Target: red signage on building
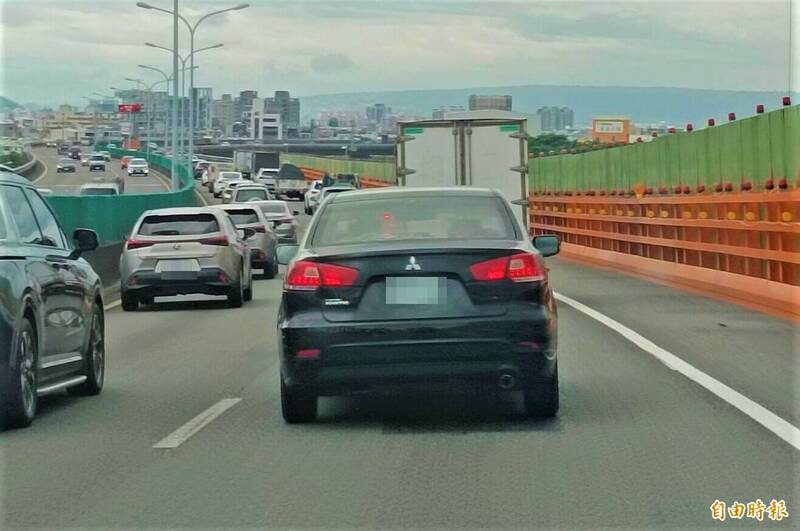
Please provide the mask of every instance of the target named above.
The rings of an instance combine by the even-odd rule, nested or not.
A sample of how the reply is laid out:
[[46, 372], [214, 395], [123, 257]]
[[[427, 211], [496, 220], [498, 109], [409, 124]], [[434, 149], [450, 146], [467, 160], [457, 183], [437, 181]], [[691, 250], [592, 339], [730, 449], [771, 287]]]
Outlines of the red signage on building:
[[142, 105], [138, 101], [133, 103], [121, 104], [118, 105], [118, 112], [121, 113], [140, 112]]

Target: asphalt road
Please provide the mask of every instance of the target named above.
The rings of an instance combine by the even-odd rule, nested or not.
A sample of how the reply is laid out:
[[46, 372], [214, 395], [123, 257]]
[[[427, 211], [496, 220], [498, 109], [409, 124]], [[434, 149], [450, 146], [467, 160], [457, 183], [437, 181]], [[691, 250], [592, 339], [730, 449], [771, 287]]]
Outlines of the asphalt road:
[[[100, 397], [76, 398], [60, 395], [43, 399], [39, 416], [31, 429], [2, 432], [1, 528], [205, 528], [428, 528], [632, 528], [718, 528], [724, 525], [754, 526], [755, 520], [713, 522], [709, 508], [716, 498], [727, 502], [784, 499], [791, 518], [763, 525], [797, 528], [800, 453], [752, 419], [594, 319], [566, 304], [559, 304], [561, 412], [554, 421], [524, 419], [519, 399], [457, 387], [391, 396], [364, 396], [323, 399], [318, 424], [287, 426], [280, 415], [275, 322], [282, 278], [256, 281], [254, 300], [240, 309], [228, 309], [223, 299], [168, 299], [136, 313], [107, 312], [107, 383]], [[621, 322], [677, 356], [797, 425], [798, 407], [797, 327], [778, 318], [626, 276], [555, 259], [549, 261], [556, 290]], [[230, 407], [175, 449], [152, 447], [215, 404]]]
[[[121, 169], [119, 160], [113, 159], [108, 164], [105, 172], [90, 172], [88, 166], [83, 168], [77, 160], [77, 168], [75, 173], [56, 173], [57, 162], [64, 157], [58, 154], [55, 148], [40, 147], [33, 150], [36, 158], [43, 162], [45, 169], [43, 174], [33, 181], [37, 187], [52, 189], [54, 194], [63, 195], [77, 195], [81, 185], [98, 180], [110, 182], [122, 175], [125, 179], [125, 194], [162, 192], [169, 188], [164, 176], [160, 177], [153, 169], [148, 176], [127, 177], [127, 171]], [[88, 146], [81, 146], [85, 153], [90, 153], [92, 148]]]

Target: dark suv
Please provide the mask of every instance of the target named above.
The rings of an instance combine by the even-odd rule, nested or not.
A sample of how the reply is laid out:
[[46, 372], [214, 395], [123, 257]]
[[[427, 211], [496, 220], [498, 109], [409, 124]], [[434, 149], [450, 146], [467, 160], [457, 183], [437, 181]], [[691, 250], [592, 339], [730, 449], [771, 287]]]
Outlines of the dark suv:
[[68, 241], [59, 223], [47, 203], [27, 180], [12, 173], [0, 172], [0, 422], [7, 427], [26, 427], [34, 420], [38, 396], [64, 389], [73, 394], [95, 395], [101, 391], [104, 379], [104, 309], [100, 279], [94, 270], [80, 255], [97, 247], [97, 236], [92, 230], [76, 229], [72, 242]]

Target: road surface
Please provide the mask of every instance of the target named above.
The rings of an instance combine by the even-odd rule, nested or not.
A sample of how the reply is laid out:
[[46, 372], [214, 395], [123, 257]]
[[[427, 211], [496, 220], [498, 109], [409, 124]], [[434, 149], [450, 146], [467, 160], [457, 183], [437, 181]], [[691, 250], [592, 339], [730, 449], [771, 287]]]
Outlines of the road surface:
[[[559, 303], [561, 412], [554, 421], [524, 419], [519, 400], [457, 387], [391, 396], [362, 396], [322, 399], [319, 423], [287, 426], [280, 413], [275, 321], [283, 278], [256, 281], [254, 300], [240, 309], [228, 309], [223, 298], [166, 299], [134, 314], [114, 309], [107, 312], [107, 383], [100, 397], [76, 398], [60, 395], [42, 399], [39, 415], [31, 429], [4, 432], [0, 438], [2, 458], [2, 528], [357, 528], [532, 528], [663, 527], [717, 528], [708, 508], [715, 501], [785, 500], [792, 518], [778, 523], [765, 518], [771, 527], [797, 525], [799, 451], [740, 411], [608, 327], [565, 303]], [[555, 259], [549, 260], [555, 290], [616, 320], [797, 426], [798, 422], [797, 328], [788, 322], [736, 306], [622, 275]], [[195, 418], [209, 409], [206, 420]]]
[[[45, 168], [44, 173], [33, 181], [37, 187], [52, 189], [54, 194], [61, 195], [77, 195], [81, 185], [100, 179], [110, 182], [122, 175], [125, 179], [125, 194], [162, 192], [168, 189], [167, 178], [152, 170], [149, 176], [134, 176], [128, 177], [126, 170], [121, 169], [119, 160], [115, 159], [108, 163], [106, 172], [89, 172], [88, 166], [83, 167], [78, 160], [76, 173], [56, 173], [57, 162], [64, 157], [58, 154], [55, 148], [40, 147], [33, 150], [35, 157], [44, 163]], [[91, 153], [91, 146], [81, 146], [85, 153]]]

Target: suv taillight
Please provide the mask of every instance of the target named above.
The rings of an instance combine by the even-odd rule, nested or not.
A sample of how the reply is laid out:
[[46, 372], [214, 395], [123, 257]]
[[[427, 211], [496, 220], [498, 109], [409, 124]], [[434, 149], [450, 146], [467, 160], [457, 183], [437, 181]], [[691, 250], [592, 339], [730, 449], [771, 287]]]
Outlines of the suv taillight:
[[137, 249], [152, 246], [157, 242], [145, 240], [129, 239], [126, 243], [126, 248], [129, 250]]
[[544, 280], [544, 272], [535, 255], [528, 253], [519, 253], [510, 256], [502, 257], [479, 262], [470, 266], [470, 272], [475, 280], [480, 281], [488, 281], [504, 279], [508, 278], [515, 282], [528, 282]]
[[292, 290], [314, 290], [321, 286], [332, 287], [352, 286], [358, 275], [358, 269], [339, 265], [313, 262], [308, 260], [302, 260], [292, 264], [286, 276], [285, 288]]
[[227, 236], [221, 235], [222, 236], [217, 236], [199, 239], [198, 243], [205, 245], [228, 246], [229, 242]]

